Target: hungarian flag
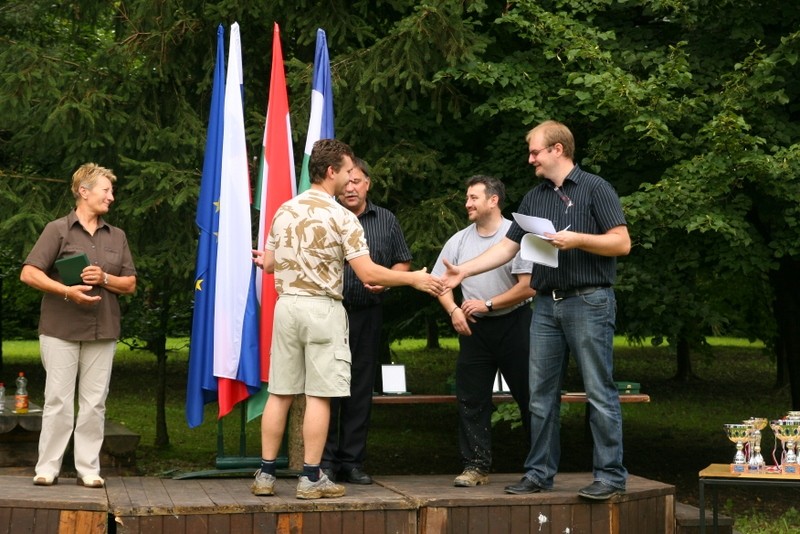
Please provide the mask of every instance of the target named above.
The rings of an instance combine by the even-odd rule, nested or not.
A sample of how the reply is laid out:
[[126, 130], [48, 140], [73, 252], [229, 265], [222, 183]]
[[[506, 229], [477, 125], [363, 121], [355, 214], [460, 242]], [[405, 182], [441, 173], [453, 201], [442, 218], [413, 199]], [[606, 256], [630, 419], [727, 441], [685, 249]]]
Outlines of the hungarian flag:
[[[269, 94], [255, 204], [260, 213], [257, 248], [263, 250], [273, 217], [280, 206], [296, 194], [296, 185], [289, 108], [279, 26], [275, 23], [273, 33], [272, 63]], [[273, 275], [262, 271], [260, 278], [261, 329], [260, 334], [261, 358], [261, 380], [264, 384], [260, 392], [249, 399], [247, 404], [248, 420], [252, 420], [263, 412], [267, 394], [266, 382], [268, 381], [270, 348], [272, 339], [274, 312], [277, 296]]]
[[199, 232], [196, 262], [195, 291], [187, 386], [186, 415], [188, 427], [193, 428], [200, 425], [204, 418], [204, 405], [217, 400], [217, 382], [213, 372], [213, 336], [217, 247], [216, 236], [219, 222], [217, 206], [219, 202], [225, 91], [224, 29], [221, 24], [217, 30], [217, 46], [207, 138], [196, 217], [196, 222]]
[[235, 405], [260, 389], [260, 374], [258, 308], [255, 280], [256, 269], [252, 261], [252, 229], [250, 213], [250, 185], [244, 123], [242, 57], [238, 22], [231, 26], [229, 55], [224, 103], [224, 128], [220, 177], [219, 216], [216, 274], [214, 326], [214, 374], [218, 379], [219, 418], [228, 414]]
[[302, 192], [310, 188], [310, 180], [308, 166], [311, 153], [314, 143], [321, 139], [334, 139], [333, 97], [329, 57], [325, 30], [318, 29], [317, 34], [311, 97], [311, 108], [300, 181], [297, 191]]

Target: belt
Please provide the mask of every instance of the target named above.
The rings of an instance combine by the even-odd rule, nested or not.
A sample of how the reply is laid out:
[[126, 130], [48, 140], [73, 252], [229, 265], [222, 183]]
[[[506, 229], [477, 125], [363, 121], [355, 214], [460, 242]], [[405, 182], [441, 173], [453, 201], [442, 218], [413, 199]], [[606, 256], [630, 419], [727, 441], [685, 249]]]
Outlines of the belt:
[[600, 289], [606, 288], [609, 286], [587, 286], [583, 287], [570, 289], [552, 289], [552, 297], [554, 301], [559, 301], [571, 297], [591, 294]]

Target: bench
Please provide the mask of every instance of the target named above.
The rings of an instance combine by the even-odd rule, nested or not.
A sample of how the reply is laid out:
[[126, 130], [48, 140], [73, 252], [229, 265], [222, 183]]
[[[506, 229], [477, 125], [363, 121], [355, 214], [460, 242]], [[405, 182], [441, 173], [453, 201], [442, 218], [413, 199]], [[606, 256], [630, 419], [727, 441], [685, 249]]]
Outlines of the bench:
[[[385, 394], [385, 395], [373, 395], [373, 404], [384, 404], [388, 405], [403, 404], [431, 404], [456, 403], [456, 396], [451, 394]], [[620, 403], [650, 403], [650, 396], [646, 394], [619, 394]], [[587, 397], [585, 393], [581, 392], [569, 392], [561, 395], [561, 403], [587, 403]], [[512, 402], [514, 398], [509, 394], [493, 394], [493, 401], [497, 403]]]
[[[451, 394], [385, 394], [381, 395], [373, 395], [373, 404], [382, 405], [403, 405], [456, 403], [456, 396]], [[586, 404], [584, 419], [584, 435], [587, 442], [591, 442], [591, 435], [589, 419], [589, 410], [590, 406], [585, 392], [568, 392], [561, 395], [561, 403], [572, 404], [582, 403]], [[634, 403], [650, 403], [650, 395], [638, 393], [620, 393], [619, 398], [621, 404]], [[495, 403], [502, 403], [513, 402], [513, 397], [509, 394], [496, 393], [491, 397]]]

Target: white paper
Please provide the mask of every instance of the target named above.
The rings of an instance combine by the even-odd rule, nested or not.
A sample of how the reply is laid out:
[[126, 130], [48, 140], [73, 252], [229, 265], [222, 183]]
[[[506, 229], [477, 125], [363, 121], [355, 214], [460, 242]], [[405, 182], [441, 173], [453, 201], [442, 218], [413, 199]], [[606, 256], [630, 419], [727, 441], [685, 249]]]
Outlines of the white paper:
[[494, 393], [509, 393], [510, 389], [503, 376], [500, 371], [498, 371], [495, 380], [494, 389]]
[[549, 243], [552, 239], [544, 236], [544, 233], [556, 233], [555, 229], [551, 221], [543, 218], [528, 216], [517, 213], [513, 213], [514, 219], [521, 228], [529, 233], [523, 236], [521, 243], [521, 255], [522, 259], [554, 268], [558, 268], [558, 250]]
[[401, 364], [394, 364], [390, 365], [381, 365], [383, 388], [383, 393], [388, 394], [402, 394], [406, 393], [406, 383], [405, 366]]

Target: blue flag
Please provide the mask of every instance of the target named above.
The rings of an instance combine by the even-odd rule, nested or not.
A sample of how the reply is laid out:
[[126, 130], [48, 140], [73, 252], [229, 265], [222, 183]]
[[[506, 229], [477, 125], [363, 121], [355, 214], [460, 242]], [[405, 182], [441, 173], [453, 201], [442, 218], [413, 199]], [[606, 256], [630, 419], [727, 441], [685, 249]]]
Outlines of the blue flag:
[[311, 103], [311, 110], [300, 180], [297, 190], [298, 194], [310, 188], [310, 179], [308, 165], [313, 144], [320, 139], [334, 139], [334, 127], [333, 96], [329, 57], [325, 31], [321, 29], [317, 30], [313, 80], [312, 80]]
[[199, 229], [198, 248], [196, 261], [195, 296], [190, 349], [186, 407], [187, 424], [192, 428], [202, 424], [204, 415], [204, 405], [217, 400], [217, 381], [213, 372], [214, 340], [214, 316], [217, 252], [217, 237], [219, 218], [218, 204], [220, 195], [222, 154], [224, 126], [225, 72], [224, 45], [224, 27], [220, 25], [217, 31], [217, 47], [207, 139], [196, 218], [196, 223]]

